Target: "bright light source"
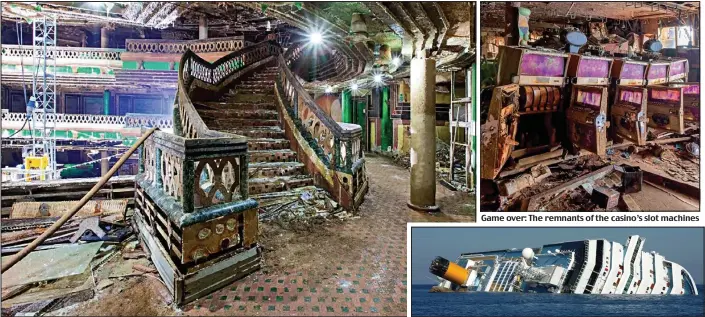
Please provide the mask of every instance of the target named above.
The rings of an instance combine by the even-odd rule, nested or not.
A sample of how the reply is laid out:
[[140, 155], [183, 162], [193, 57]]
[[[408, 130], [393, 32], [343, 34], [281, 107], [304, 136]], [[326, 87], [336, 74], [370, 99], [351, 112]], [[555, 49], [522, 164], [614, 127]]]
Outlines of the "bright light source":
[[331, 93], [333, 92], [333, 88], [330, 86], [328, 87], [326, 87], [325, 92], [326, 93], [330, 94]]
[[392, 64], [396, 65], [394, 66], [399, 66], [401, 63], [401, 59], [398, 57], [394, 57], [392, 60]]
[[354, 83], [351, 85], [351, 90], [355, 91], [358, 90], [359, 87], [358, 84]]
[[374, 74], [373, 80], [374, 78], [374, 82], [379, 83], [383, 82], [382, 81], [382, 75], [380, 74], [376, 74], [375, 76]]
[[315, 32], [311, 34], [310, 35], [310, 42], [313, 44], [321, 44], [323, 40], [323, 37], [321, 33], [319, 32]]

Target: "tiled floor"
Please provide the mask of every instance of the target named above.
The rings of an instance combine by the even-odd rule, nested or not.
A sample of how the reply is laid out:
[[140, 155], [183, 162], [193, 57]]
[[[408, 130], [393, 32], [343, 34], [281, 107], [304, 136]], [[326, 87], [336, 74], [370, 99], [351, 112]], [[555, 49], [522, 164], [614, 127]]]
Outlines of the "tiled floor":
[[121, 282], [119, 287], [110, 287], [100, 292], [99, 299], [80, 303], [63, 311], [65, 315], [123, 314], [158, 315], [327, 315], [331, 316], [360, 315], [406, 315], [407, 295], [406, 252], [406, 221], [453, 220], [468, 219], [467, 206], [474, 201], [471, 195], [451, 192], [440, 185], [437, 186], [437, 200], [444, 213], [433, 215], [418, 213], [406, 207], [409, 194], [409, 171], [392, 164], [388, 159], [367, 154], [366, 166], [370, 179], [370, 189], [356, 219], [334, 220], [301, 228], [282, 229], [272, 224], [261, 225], [260, 238], [264, 260], [262, 269], [178, 310], [169, 307], [167, 290], [157, 278], [138, 277]]
[[[360, 218], [325, 226], [332, 235], [325, 247], [307, 249], [307, 258], [316, 263], [298, 263], [303, 268], [293, 268], [282, 273], [257, 273], [234, 283], [229, 287], [185, 307], [184, 312], [190, 315], [212, 314], [217, 315], [281, 315], [285, 314], [310, 315], [406, 315], [407, 287], [406, 260], [406, 225], [409, 211], [405, 206], [408, 183], [400, 182], [397, 192], [380, 182], [379, 170], [390, 169], [382, 166], [384, 159], [372, 158], [367, 167], [370, 176], [370, 190], [360, 210]], [[304, 267], [319, 266], [313, 270]], [[291, 247], [302, 248], [301, 244]], [[291, 240], [298, 240], [295, 235]]]

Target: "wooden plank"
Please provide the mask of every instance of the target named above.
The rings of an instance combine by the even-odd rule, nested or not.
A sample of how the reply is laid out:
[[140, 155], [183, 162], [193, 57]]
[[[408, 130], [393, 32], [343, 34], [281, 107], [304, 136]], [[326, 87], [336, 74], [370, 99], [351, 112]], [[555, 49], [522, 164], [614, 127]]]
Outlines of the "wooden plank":
[[538, 162], [532, 165], [527, 166], [516, 169], [507, 170], [503, 171], [499, 174], [498, 178], [504, 178], [510, 176], [515, 175], [530, 169], [532, 167], [541, 164], [547, 166], [556, 164], [573, 159], [577, 158], [582, 156], [591, 154], [591, 152], [585, 150], [581, 150], [578, 155], [568, 155], [564, 158], [557, 158]]
[[243, 239], [243, 246], [248, 247], [252, 246], [252, 245], [256, 244], [257, 240], [258, 228], [258, 218], [257, 209], [249, 209], [243, 213], [244, 222]]
[[517, 162], [517, 168], [519, 168], [536, 165], [536, 163], [556, 158], [561, 156], [563, 151], [562, 149], [558, 149], [551, 152], [544, 153], [535, 155], [528, 157], [522, 159]]
[[548, 145], [544, 145], [533, 147], [525, 148], [513, 151], [511, 155], [512, 158], [517, 159], [521, 158], [528, 155], [531, 155], [544, 152], [551, 149], [551, 146], [547, 144]]
[[522, 211], [539, 211], [540, 204], [549, 201], [558, 195], [566, 191], [574, 189], [582, 185], [582, 184], [592, 182], [603, 177], [614, 170], [614, 165], [608, 165], [598, 170], [560, 185], [540, 194], [534, 196], [528, 199], [528, 203], [524, 205], [527, 207]]
[[693, 198], [699, 200], [700, 194], [699, 188], [690, 184], [683, 182], [677, 180], [669, 177], [657, 174], [655, 171], [649, 168], [642, 165], [639, 165], [643, 173], [643, 180], [654, 184], [658, 186], [667, 188], [686, 195]]
[[140, 238], [146, 245], [151, 259], [158, 271], [160, 276], [171, 293], [174, 295], [175, 289], [175, 280], [180, 275], [176, 267], [170, 259], [167, 253], [149, 233], [147, 224], [144, 221], [139, 213], [136, 213], [133, 218], [133, 222], [137, 226], [137, 230]]
[[256, 248], [254, 248], [229, 257], [224, 260], [206, 267], [188, 276], [184, 280], [184, 302], [190, 302], [225, 286], [247, 275], [260, 268], [261, 257]]
[[623, 194], [621, 198], [622, 201], [624, 206], [627, 210], [628, 211], [642, 211], [641, 207], [638, 204], [629, 194]]

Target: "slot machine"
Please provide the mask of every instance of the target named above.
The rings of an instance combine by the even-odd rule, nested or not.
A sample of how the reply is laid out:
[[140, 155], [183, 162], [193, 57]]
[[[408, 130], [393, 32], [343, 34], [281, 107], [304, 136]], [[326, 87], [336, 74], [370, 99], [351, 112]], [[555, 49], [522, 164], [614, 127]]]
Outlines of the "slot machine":
[[607, 113], [608, 109], [610, 74], [613, 66], [613, 59], [609, 58], [571, 54], [569, 61], [567, 74], [571, 84], [569, 105], [566, 111], [567, 137], [570, 142], [575, 148], [584, 149], [603, 156], [606, 150], [608, 121]]
[[665, 61], [654, 61], [649, 63], [647, 70], [646, 79], [646, 85], [653, 85], [664, 84], [669, 81], [669, 69], [671, 65], [671, 62]]
[[[562, 110], [562, 88], [565, 84], [568, 54], [553, 51], [519, 47], [500, 46], [498, 60], [497, 85], [493, 90], [487, 121], [481, 126], [482, 165], [481, 174], [482, 179], [495, 179], [515, 149], [556, 143], [555, 131], [553, 127], [551, 114]], [[535, 132], [542, 137], [529, 140], [525, 133], [521, 134], [521, 130]]]
[[685, 82], [688, 77], [689, 63], [687, 59], [677, 59], [670, 62], [668, 77], [668, 83], [681, 82]]
[[688, 122], [699, 123], [700, 119], [700, 109], [699, 105], [700, 99], [700, 83], [669, 83], [668, 87], [683, 87], [683, 117], [684, 121]]
[[615, 141], [623, 140], [625, 139], [633, 142], [638, 145], [644, 145], [646, 141], [648, 117], [647, 116], [647, 103], [646, 99], [647, 93], [645, 86], [647, 82], [647, 73], [649, 69], [649, 62], [644, 62], [625, 59], [616, 59], [611, 73], [614, 85], [610, 115], [612, 136]]
[[647, 89], [640, 86], [632, 86], [620, 85], [617, 86], [613, 105], [611, 111], [611, 123], [614, 134], [620, 138], [629, 140], [638, 145], [645, 145], [647, 132]]
[[648, 126], [653, 128], [672, 131], [683, 135], [685, 129], [684, 124], [683, 95], [684, 87], [654, 86], [647, 86], [647, 104]]
[[566, 112], [567, 130], [569, 141], [578, 148], [585, 149], [599, 155], [605, 155], [607, 142], [607, 129], [609, 125], [607, 118], [608, 90], [606, 86], [573, 85], [571, 93], [570, 105]]
[[567, 76], [572, 84], [583, 85], [609, 85], [610, 81], [610, 73], [614, 60], [611, 58], [585, 55], [571, 54], [569, 58], [569, 62], [567, 72]]
[[616, 85], [636, 86], [642, 86], [646, 85], [646, 71], [650, 63], [625, 59], [615, 59], [611, 71], [611, 77]]

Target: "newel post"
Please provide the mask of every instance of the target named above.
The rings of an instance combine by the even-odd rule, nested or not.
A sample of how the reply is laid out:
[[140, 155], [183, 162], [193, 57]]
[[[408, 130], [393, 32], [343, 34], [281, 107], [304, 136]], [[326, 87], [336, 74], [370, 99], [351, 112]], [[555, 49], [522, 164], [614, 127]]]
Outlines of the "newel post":
[[195, 164], [194, 160], [190, 159], [184, 158], [182, 168], [182, 194], [181, 201], [183, 210], [185, 213], [189, 213], [193, 212], [194, 208], [194, 195], [196, 190], [196, 186], [200, 186], [200, 175], [198, 175], [198, 182], [196, 181], [195, 168]]
[[162, 154], [162, 150], [160, 147], [156, 147], [155, 150], [155, 173], [154, 182], [157, 187], [161, 189], [163, 189], [163, 185], [161, 173], [162, 165], [162, 159], [161, 161]]

